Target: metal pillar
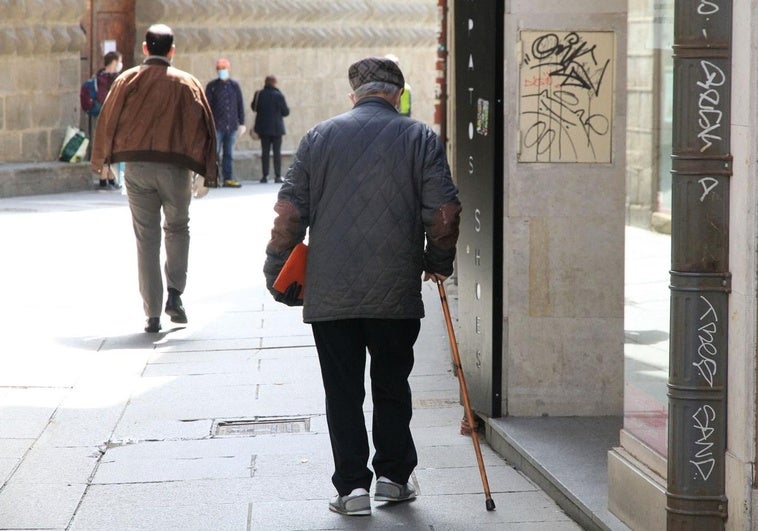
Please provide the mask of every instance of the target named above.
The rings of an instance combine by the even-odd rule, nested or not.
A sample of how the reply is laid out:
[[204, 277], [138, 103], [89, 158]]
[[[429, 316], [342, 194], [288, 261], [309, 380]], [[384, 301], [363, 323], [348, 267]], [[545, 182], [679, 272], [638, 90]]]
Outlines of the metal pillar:
[[672, 151], [672, 244], [670, 353], [667, 512], [667, 530], [723, 530], [728, 512], [725, 485], [728, 297], [731, 284], [728, 261], [729, 243], [729, 179], [732, 173], [730, 149], [731, 32], [732, 0], [676, 0], [674, 38], [674, 105]]

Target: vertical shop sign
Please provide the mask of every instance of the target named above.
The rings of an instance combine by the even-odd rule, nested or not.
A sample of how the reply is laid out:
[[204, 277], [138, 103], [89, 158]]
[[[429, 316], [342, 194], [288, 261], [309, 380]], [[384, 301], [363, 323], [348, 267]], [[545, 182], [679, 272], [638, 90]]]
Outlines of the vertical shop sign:
[[463, 206], [457, 258], [461, 355], [473, 408], [484, 415], [498, 417], [501, 413], [502, 322], [502, 261], [503, 145], [502, 124], [503, 2], [495, 0], [457, 0], [454, 5], [456, 96], [455, 106], [456, 118], [455, 142], [457, 151], [455, 176]]

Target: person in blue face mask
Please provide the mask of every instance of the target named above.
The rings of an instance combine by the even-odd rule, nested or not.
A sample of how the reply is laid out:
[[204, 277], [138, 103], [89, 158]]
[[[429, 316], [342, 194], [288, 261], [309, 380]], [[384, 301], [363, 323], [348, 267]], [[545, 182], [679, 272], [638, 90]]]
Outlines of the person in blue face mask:
[[239, 129], [245, 123], [244, 107], [241, 89], [238, 83], [230, 77], [231, 64], [227, 58], [219, 58], [216, 63], [217, 78], [209, 82], [206, 87], [206, 95], [214, 117], [217, 134], [217, 141], [218, 157], [221, 163], [222, 182], [224, 187], [240, 188], [241, 184], [233, 178], [233, 149]]

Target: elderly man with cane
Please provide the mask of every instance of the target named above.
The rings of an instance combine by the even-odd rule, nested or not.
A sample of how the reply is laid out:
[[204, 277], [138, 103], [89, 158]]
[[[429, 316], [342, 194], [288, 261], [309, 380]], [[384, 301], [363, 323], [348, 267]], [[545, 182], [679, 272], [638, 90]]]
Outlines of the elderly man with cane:
[[[338, 494], [329, 502], [329, 510], [346, 515], [371, 515], [370, 487], [376, 475], [374, 501], [401, 502], [415, 498], [416, 492], [409, 479], [418, 461], [409, 425], [412, 414], [411, 391], [408, 380], [414, 361], [413, 348], [424, 312], [421, 290], [422, 279], [443, 280], [452, 273], [461, 208], [441, 141], [427, 125], [399, 114], [397, 108], [405, 82], [399, 66], [390, 59], [370, 56], [351, 65], [348, 72], [354, 106], [350, 111], [317, 124], [303, 137], [274, 207], [277, 213], [264, 267], [268, 287], [277, 301], [290, 305], [303, 305], [303, 320], [312, 325], [326, 397], [326, 410], [335, 468], [332, 480]], [[275, 280], [294, 247], [303, 240], [308, 229], [309, 237], [305, 286], [294, 281], [281, 292], [274, 288]], [[364, 376], [367, 349], [369, 353], [373, 406], [373, 438], [375, 453], [368, 469], [369, 447], [362, 406], [365, 395]]]

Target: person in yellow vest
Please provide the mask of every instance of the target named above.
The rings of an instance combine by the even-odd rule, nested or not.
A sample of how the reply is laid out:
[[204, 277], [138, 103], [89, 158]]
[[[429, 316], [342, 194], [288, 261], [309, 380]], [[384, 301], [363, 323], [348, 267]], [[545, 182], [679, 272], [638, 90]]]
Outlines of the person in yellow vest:
[[[410, 84], [405, 82], [403, 91], [400, 98], [400, 102], [398, 106], [398, 110], [400, 114], [410, 117], [411, 116], [412, 96], [412, 90]], [[394, 62], [399, 66], [399, 59], [396, 55], [392, 54], [388, 54], [384, 57]]]

